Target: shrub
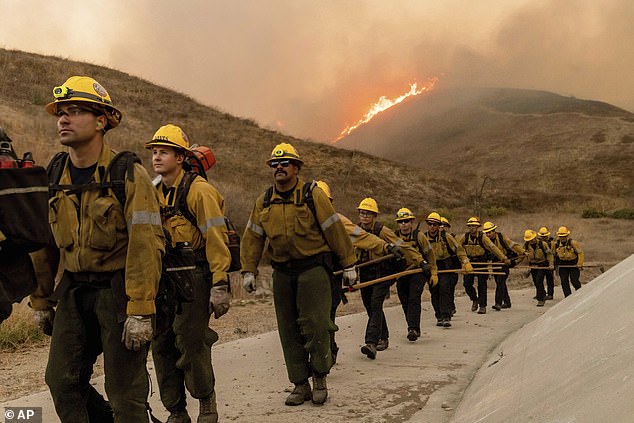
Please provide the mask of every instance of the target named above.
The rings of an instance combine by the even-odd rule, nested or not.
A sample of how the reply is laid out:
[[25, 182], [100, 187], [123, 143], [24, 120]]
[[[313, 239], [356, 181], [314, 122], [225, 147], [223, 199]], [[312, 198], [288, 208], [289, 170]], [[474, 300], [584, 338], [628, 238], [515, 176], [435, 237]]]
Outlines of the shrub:
[[582, 218], [600, 218], [605, 217], [608, 215], [606, 213], [595, 208], [589, 208], [582, 211]]
[[623, 219], [634, 220], [634, 209], [630, 208], [625, 208], [614, 211], [611, 215], [612, 217], [618, 219]]
[[0, 351], [12, 351], [25, 346], [42, 343], [47, 338], [35, 324], [32, 317], [32, 311], [20, 305], [14, 307], [14, 311], [12, 315], [0, 325]]
[[484, 210], [484, 214], [490, 216], [491, 218], [504, 216], [507, 215], [508, 211], [505, 207], [496, 206], [492, 206]]

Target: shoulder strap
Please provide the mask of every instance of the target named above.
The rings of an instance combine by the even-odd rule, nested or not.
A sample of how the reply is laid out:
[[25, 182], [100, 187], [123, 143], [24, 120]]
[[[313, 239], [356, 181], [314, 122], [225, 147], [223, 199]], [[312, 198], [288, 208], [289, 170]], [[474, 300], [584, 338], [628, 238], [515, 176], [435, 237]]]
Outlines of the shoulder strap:
[[447, 240], [447, 237], [445, 232], [444, 231], [440, 231], [440, 235], [446, 245], [447, 251], [451, 253], [451, 255], [455, 255], [456, 254], [456, 250], [451, 247]]
[[105, 172], [109, 177], [109, 183], [102, 184], [105, 186], [110, 186], [123, 209], [126, 201], [125, 188], [125, 183], [126, 177], [130, 182], [134, 182], [134, 164], [137, 163], [141, 164], [141, 161], [135, 153], [130, 151], [123, 151], [116, 154], [109, 164]]
[[264, 198], [263, 201], [263, 207], [266, 208], [270, 207], [272, 195], [273, 195], [273, 186], [270, 186], [265, 192]]
[[59, 191], [59, 184], [69, 153], [61, 151], [55, 154], [56, 155], [52, 158], [47, 167], [47, 172], [49, 184], [49, 197], [53, 196], [55, 191]]
[[188, 220], [191, 222], [194, 227], [198, 226], [195, 216], [191, 212], [187, 204], [187, 197], [192, 183], [198, 174], [190, 171], [186, 171], [177, 189], [174, 204], [179, 212]]
[[505, 253], [511, 251], [506, 242], [503, 235], [501, 233], [497, 233], [497, 239], [499, 240], [500, 244], [503, 249]]
[[423, 252], [423, 248], [421, 244], [419, 243], [418, 236], [420, 232], [420, 221], [413, 231], [412, 235], [415, 242], [418, 248], [421, 253]]
[[380, 222], [376, 221], [373, 226], [372, 231], [371, 231], [374, 235], [379, 236], [383, 227], [383, 224]]

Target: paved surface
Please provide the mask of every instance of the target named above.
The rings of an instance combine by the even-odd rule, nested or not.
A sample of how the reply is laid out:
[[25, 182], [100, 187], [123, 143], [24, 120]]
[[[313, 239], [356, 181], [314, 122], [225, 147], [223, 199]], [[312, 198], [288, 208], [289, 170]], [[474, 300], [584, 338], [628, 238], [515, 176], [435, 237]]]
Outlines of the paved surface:
[[490, 355], [467, 391], [452, 421], [456, 423], [539, 422], [573, 422], [577, 423], [614, 422], [634, 422], [634, 254], [586, 285], [580, 290], [553, 307], [544, 315], [510, 336]]
[[[385, 309], [391, 333], [389, 349], [379, 354], [373, 362], [360, 353], [367, 316], [360, 314], [341, 317], [337, 322], [340, 328], [337, 339], [341, 349], [337, 364], [328, 378], [329, 398], [325, 406], [316, 406], [311, 403], [296, 407], [283, 406], [284, 400], [291, 388], [287, 378], [278, 337], [275, 332], [223, 344], [213, 349], [214, 366], [217, 378], [218, 405], [221, 421], [250, 422], [296, 422], [302, 420], [309, 422], [449, 422], [466, 388], [489, 355], [508, 335], [541, 315], [558, 300], [542, 308], [535, 308], [534, 289], [512, 291], [513, 309], [497, 312], [490, 310], [485, 316], [470, 312], [470, 302], [466, 296], [457, 298], [458, 311], [451, 329], [437, 328], [429, 302], [424, 303], [422, 337], [415, 343], [407, 341], [404, 317], [400, 307]], [[7, 406], [43, 406], [44, 422], [57, 422], [48, 391], [0, 404], [0, 410]], [[155, 392], [150, 402], [155, 414], [164, 421], [167, 416]], [[198, 409], [197, 401], [190, 401], [189, 407], [190, 415], [195, 419]], [[92, 381], [100, 390], [103, 385], [103, 376]]]

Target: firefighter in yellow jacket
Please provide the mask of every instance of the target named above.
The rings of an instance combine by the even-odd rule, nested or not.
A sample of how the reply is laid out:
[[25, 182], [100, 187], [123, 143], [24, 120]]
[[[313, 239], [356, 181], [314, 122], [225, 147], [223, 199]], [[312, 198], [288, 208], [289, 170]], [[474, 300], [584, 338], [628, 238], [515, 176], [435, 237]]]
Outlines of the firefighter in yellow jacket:
[[169, 124], [160, 127], [145, 147], [152, 150], [152, 162], [154, 170], [160, 177], [157, 186], [160, 201], [163, 225], [169, 236], [168, 254], [181, 255], [193, 250], [195, 265], [191, 277], [191, 297], [180, 304], [181, 311], [175, 315], [172, 323], [163, 333], [159, 333], [152, 342], [152, 351], [162, 402], [170, 413], [169, 423], [189, 423], [190, 418], [187, 412], [185, 389], [200, 402], [198, 423], [214, 423], [218, 421], [214, 375], [211, 358], [211, 347], [218, 338], [217, 333], [208, 326], [212, 312], [217, 319], [229, 310], [230, 298], [227, 272], [231, 261], [230, 253], [226, 244], [226, 229], [224, 217], [224, 200], [220, 193], [201, 176], [184, 169], [185, 159], [189, 153], [189, 142], [185, 133], [177, 126]]
[[423, 269], [423, 273], [404, 276], [397, 279], [397, 291], [408, 327], [407, 339], [412, 342], [416, 341], [421, 335], [420, 327], [421, 323], [421, 298], [425, 283], [429, 281], [430, 289], [438, 285], [438, 274], [435, 254], [428, 240], [422, 231], [412, 226], [416, 218], [409, 208], [402, 208], [397, 211], [396, 220], [398, 228], [395, 234], [403, 240], [404, 245], [413, 247], [417, 253], [417, 261]]
[[431, 212], [426, 219], [428, 230], [425, 234], [426, 238], [428, 239], [436, 257], [436, 262], [438, 270], [453, 270], [454, 272], [443, 273], [439, 274], [439, 279], [438, 284], [430, 289], [432, 305], [434, 309], [437, 321], [436, 325], [440, 327], [444, 327], [448, 328], [452, 326], [451, 321], [452, 316], [455, 312], [454, 297], [453, 298], [454, 288], [459, 278], [458, 274], [461, 270], [467, 273], [472, 272], [473, 268], [469, 261], [464, 249], [456, 240], [450, 232], [441, 230], [442, 219], [438, 212]]
[[577, 290], [581, 288], [580, 277], [580, 272], [583, 268], [584, 260], [584, 254], [578, 242], [570, 238], [570, 231], [567, 227], [563, 226], [558, 229], [557, 235], [558, 239], [553, 243], [555, 264], [558, 269], [558, 273], [560, 277], [562, 290], [565, 297], [571, 295], [570, 283]]
[[509, 258], [509, 261], [503, 265], [502, 271], [496, 273], [505, 273], [502, 275], [494, 275], [494, 279], [496, 283], [495, 299], [494, 310], [499, 311], [503, 308], [511, 308], [511, 301], [506, 282], [509, 275], [509, 268], [516, 264], [524, 258], [524, 249], [520, 244], [513, 241], [497, 230], [497, 225], [490, 221], [484, 223], [482, 232], [492, 241], [495, 246]]
[[[354, 247], [358, 249], [369, 251], [378, 256], [391, 254], [395, 254], [399, 257], [405, 255], [399, 246], [389, 243], [378, 237], [362, 229], [341, 213], [337, 213], [346, 230]], [[332, 322], [335, 323], [336, 313], [337, 308], [341, 301], [345, 298], [342, 293], [342, 282], [341, 277], [332, 276], [332, 303], [330, 315]], [[331, 332], [331, 350], [333, 358], [333, 365], [336, 361], [339, 349], [335, 340], [335, 331]], [[317, 181], [317, 186], [323, 190], [331, 201], [333, 202], [332, 194], [329, 186], [325, 181]]]
[[[481, 225], [479, 217], [470, 217], [467, 222], [468, 231], [457, 240], [464, 248], [467, 255], [471, 263], [483, 263], [489, 260], [490, 257], [496, 258], [499, 262], [503, 262], [509, 266], [510, 262], [507, 258], [479, 229]], [[466, 273], [463, 277], [463, 284], [466, 292], [472, 302], [472, 311], [476, 311], [480, 314], [486, 314], [487, 298], [487, 285], [488, 275], [484, 274], [472, 275]], [[486, 268], [486, 264], [475, 264], [473, 269]], [[477, 293], [474, 287], [474, 281], [477, 276]]]
[[[338, 260], [343, 270], [344, 285], [353, 285], [357, 278], [354, 264], [356, 260], [349, 236], [326, 194], [312, 183], [304, 183], [298, 176], [303, 163], [295, 148], [286, 142], [276, 145], [266, 163], [270, 166], [275, 184], [257, 198], [246, 227], [241, 245], [241, 260], [244, 287], [248, 291], [254, 291], [257, 266], [268, 238], [268, 249], [273, 269], [273, 293], [279, 334], [289, 378], [295, 387], [285, 401], [286, 405], [299, 405], [312, 398], [312, 403], [323, 404], [327, 397], [326, 376], [332, 365], [329, 332], [335, 330], [329, 315], [332, 302], [329, 274], [332, 270], [332, 260]], [[312, 376], [313, 382], [312, 392], [308, 379]]]
[[554, 257], [551, 249], [547, 243], [537, 237], [537, 232], [528, 228], [524, 234], [524, 243], [525, 254], [528, 258], [532, 279], [536, 289], [537, 306], [541, 307], [545, 305], [546, 292], [544, 286], [544, 280], [546, 275], [546, 271], [554, 269]]
[[[118, 180], [121, 185], [112, 184], [113, 173], [107, 171], [116, 154], [104, 142], [105, 133], [119, 124], [122, 116], [103, 87], [91, 77], [74, 76], [53, 90], [55, 101], [45, 106], [48, 113], [57, 116], [57, 130], [62, 145], [69, 147], [69, 155], [56, 156], [51, 165], [49, 178], [53, 195], [49, 202], [49, 220], [56, 244], [34, 255], [39, 287], [30, 299], [38, 323], [47, 331], [52, 324], [52, 335], [45, 379], [49, 387], [58, 416], [62, 422], [114, 421], [123, 422], [147, 422], [146, 402], [149, 386], [146, 371], [146, 358], [152, 334], [152, 318], [155, 313], [155, 298], [161, 271], [161, 256], [165, 248], [157, 194], [146, 171], [140, 164], [131, 161], [125, 164], [125, 179]], [[106, 403], [89, 382], [95, 361], [103, 351], [105, 388], [110, 404]], [[54, 280], [59, 265], [63, 266], [63, 276], [53, 294]]]
[[[546, 270], [546, 274], [545, 278], [546, 284], [546, 300], [553, 300], [554, 296], [554, 270]], [[546, 226], [542, 226], [537, 233], [538, 238], [543, 241], [547, 243], [553, 252], [555, 251], [555, 241], [551, 235], [551, 233]]]

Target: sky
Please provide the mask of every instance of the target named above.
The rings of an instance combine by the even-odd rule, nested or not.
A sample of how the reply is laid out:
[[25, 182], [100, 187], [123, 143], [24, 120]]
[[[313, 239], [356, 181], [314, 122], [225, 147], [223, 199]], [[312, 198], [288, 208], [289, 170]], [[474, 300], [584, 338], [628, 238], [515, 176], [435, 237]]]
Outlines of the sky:
[[634, 112], [634, 0], [351, 0], [89, 0], [0, 0], [0, 47], [62, 57], [115, 68], [188, 95], [202, 103], [243, 118], [254, 119], [259, 125], [298, 137], [327, 142], [334, 140], [343, 128], [359, 120], [380, 97], [395, 98], [408, 91], [411, 83], [424, 84], [437, 77], [436, 87], [485, 86], [544, 90], [579, 98], [604, 101]]

